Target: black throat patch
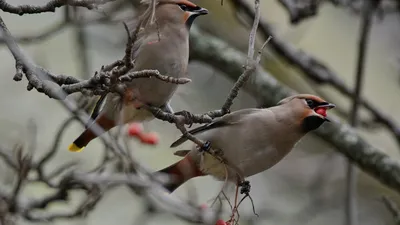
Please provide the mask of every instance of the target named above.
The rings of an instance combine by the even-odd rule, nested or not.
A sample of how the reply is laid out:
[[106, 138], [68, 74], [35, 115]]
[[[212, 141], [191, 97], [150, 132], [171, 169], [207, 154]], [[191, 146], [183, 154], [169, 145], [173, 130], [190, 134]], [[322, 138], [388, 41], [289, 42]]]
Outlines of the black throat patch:
[[308, 132], [316, 129], [320, 127], [325, 121], [324, 119], [318, 116], [312, 115], [314, 116], [309, 116], [304, 119], [303, 121], [302, 128], [304, 132]]
[[192, 14], [186, 21], [186, 26], [189, 31], [194, 21], [199, 15], [200, 14]]

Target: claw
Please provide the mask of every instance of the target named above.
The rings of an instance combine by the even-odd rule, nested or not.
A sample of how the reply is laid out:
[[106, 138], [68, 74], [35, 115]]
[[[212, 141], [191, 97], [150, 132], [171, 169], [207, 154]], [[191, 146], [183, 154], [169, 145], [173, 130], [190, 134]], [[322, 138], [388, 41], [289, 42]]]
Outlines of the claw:
[[184, 111], [180, 111], [173, 114], [175, 115], [179, 115], [184, 117], [186, 121], [189, 121], [188, 126], [189, 124], [188, 128], [190, 128], [193, 124], [193, 117], [192, 113], [189, 112], [185, 110], [182, 110]]

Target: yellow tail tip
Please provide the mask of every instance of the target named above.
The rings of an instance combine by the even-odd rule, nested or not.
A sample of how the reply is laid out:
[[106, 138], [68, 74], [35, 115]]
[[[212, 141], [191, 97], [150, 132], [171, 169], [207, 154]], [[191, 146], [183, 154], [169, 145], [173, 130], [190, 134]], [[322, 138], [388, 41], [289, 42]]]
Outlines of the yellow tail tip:
[[71, 143], [73, 144], [70, 144], [68, 148], [70, 150], [68, 151], [75, 152], [80, 152], [86, 147], [83, 147], [81, 148], [76, 145], [77, 144]]

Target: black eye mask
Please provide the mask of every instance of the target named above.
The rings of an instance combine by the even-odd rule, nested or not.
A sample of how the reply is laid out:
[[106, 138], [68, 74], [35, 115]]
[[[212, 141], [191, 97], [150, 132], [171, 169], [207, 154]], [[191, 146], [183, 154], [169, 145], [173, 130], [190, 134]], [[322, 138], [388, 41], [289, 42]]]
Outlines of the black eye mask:
[[196, 7], [190, 6], [183, 4], [178, 4], [179, 7], [184, 11], [190, 11], [188, 12], [196, 11], [201, 9], [201, 7], [197, 6]]

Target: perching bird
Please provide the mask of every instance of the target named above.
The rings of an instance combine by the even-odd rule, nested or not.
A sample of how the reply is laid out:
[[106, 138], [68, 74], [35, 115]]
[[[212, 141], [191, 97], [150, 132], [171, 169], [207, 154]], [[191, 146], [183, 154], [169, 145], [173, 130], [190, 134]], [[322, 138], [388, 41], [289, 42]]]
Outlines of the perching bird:
[[[277, 163], [292, 150], [295, 145], [305, 134], [320, 127], [325, 121], [329, 121], [326, 117], [326, 110], [336, 107], [315, 95], [299, 94], [281, 100], [276, 106], [268, 108], [252, 108], [239, 110], [216, 119], [212, 122], [189, 131], [198, 138], [207, 142], [213, 150], [219, 150], [226, 162], [226, 166], [214, 156], [204, 151], [199, 151], [198, 147], [194, 144], [191, 150], [181, 150], [174, 154], [184, 156], [184, 158], [170, 166], [159, 171], [171, 175], [172, 181], [164, 186], [168, 191], [172, 192], [186, 181], [194, 177], [207, 175], [211, 175], [219, 180], [227, 180], [240, 184], [245, 178], [269, 169]], [[181, 137], [170, 146], [175, 147], [185, 142], [186, 138]]]
[[[200, 15], [208, 14], [208, 10], [198, 6], [187, 0], [157, 0], [154, 16], [152, 18], [152, 12], [151, 7], [146, 7], [147, 11], [140, 13], [141, 17], [137, 21], [145, 28], [139, 30], [137, 39], [133, 47], [133, 51], [134, 67], [131, 71], [140, 71], [146, 69], [158, 70], [161, 74], [176, 78], [182, 78], [187, 76], [187, 69], [189, 58], [189, 30], [195, 18]], [[110, 93], [106, 96], [103, 106], [93, 112], [92, 117], [96, 123], [106, 131], [118, 125], [118, 122], [125, 124], [129, 122], [140, 122], [153, 119], [153, 115], [148, 111], [140, 108], [141, 104], [146, 104], [158, 107], [168, 106], [168, 102], [177, 89], [177, 84], [168, 83], [152, 78], [137, 78], [128, 84], [127, 96], [134, 99], [134, 101], [123, 102], [119, 94], [114, 93]], [[79, 152], [92, 140], [96, 138], [96, 134], [87, 128], [69, 147], [69, 151]], [[145, 0], [144, 3], [150, 4], [151, 1]], [[156, 21], [150, 21], [154, 18]]]

